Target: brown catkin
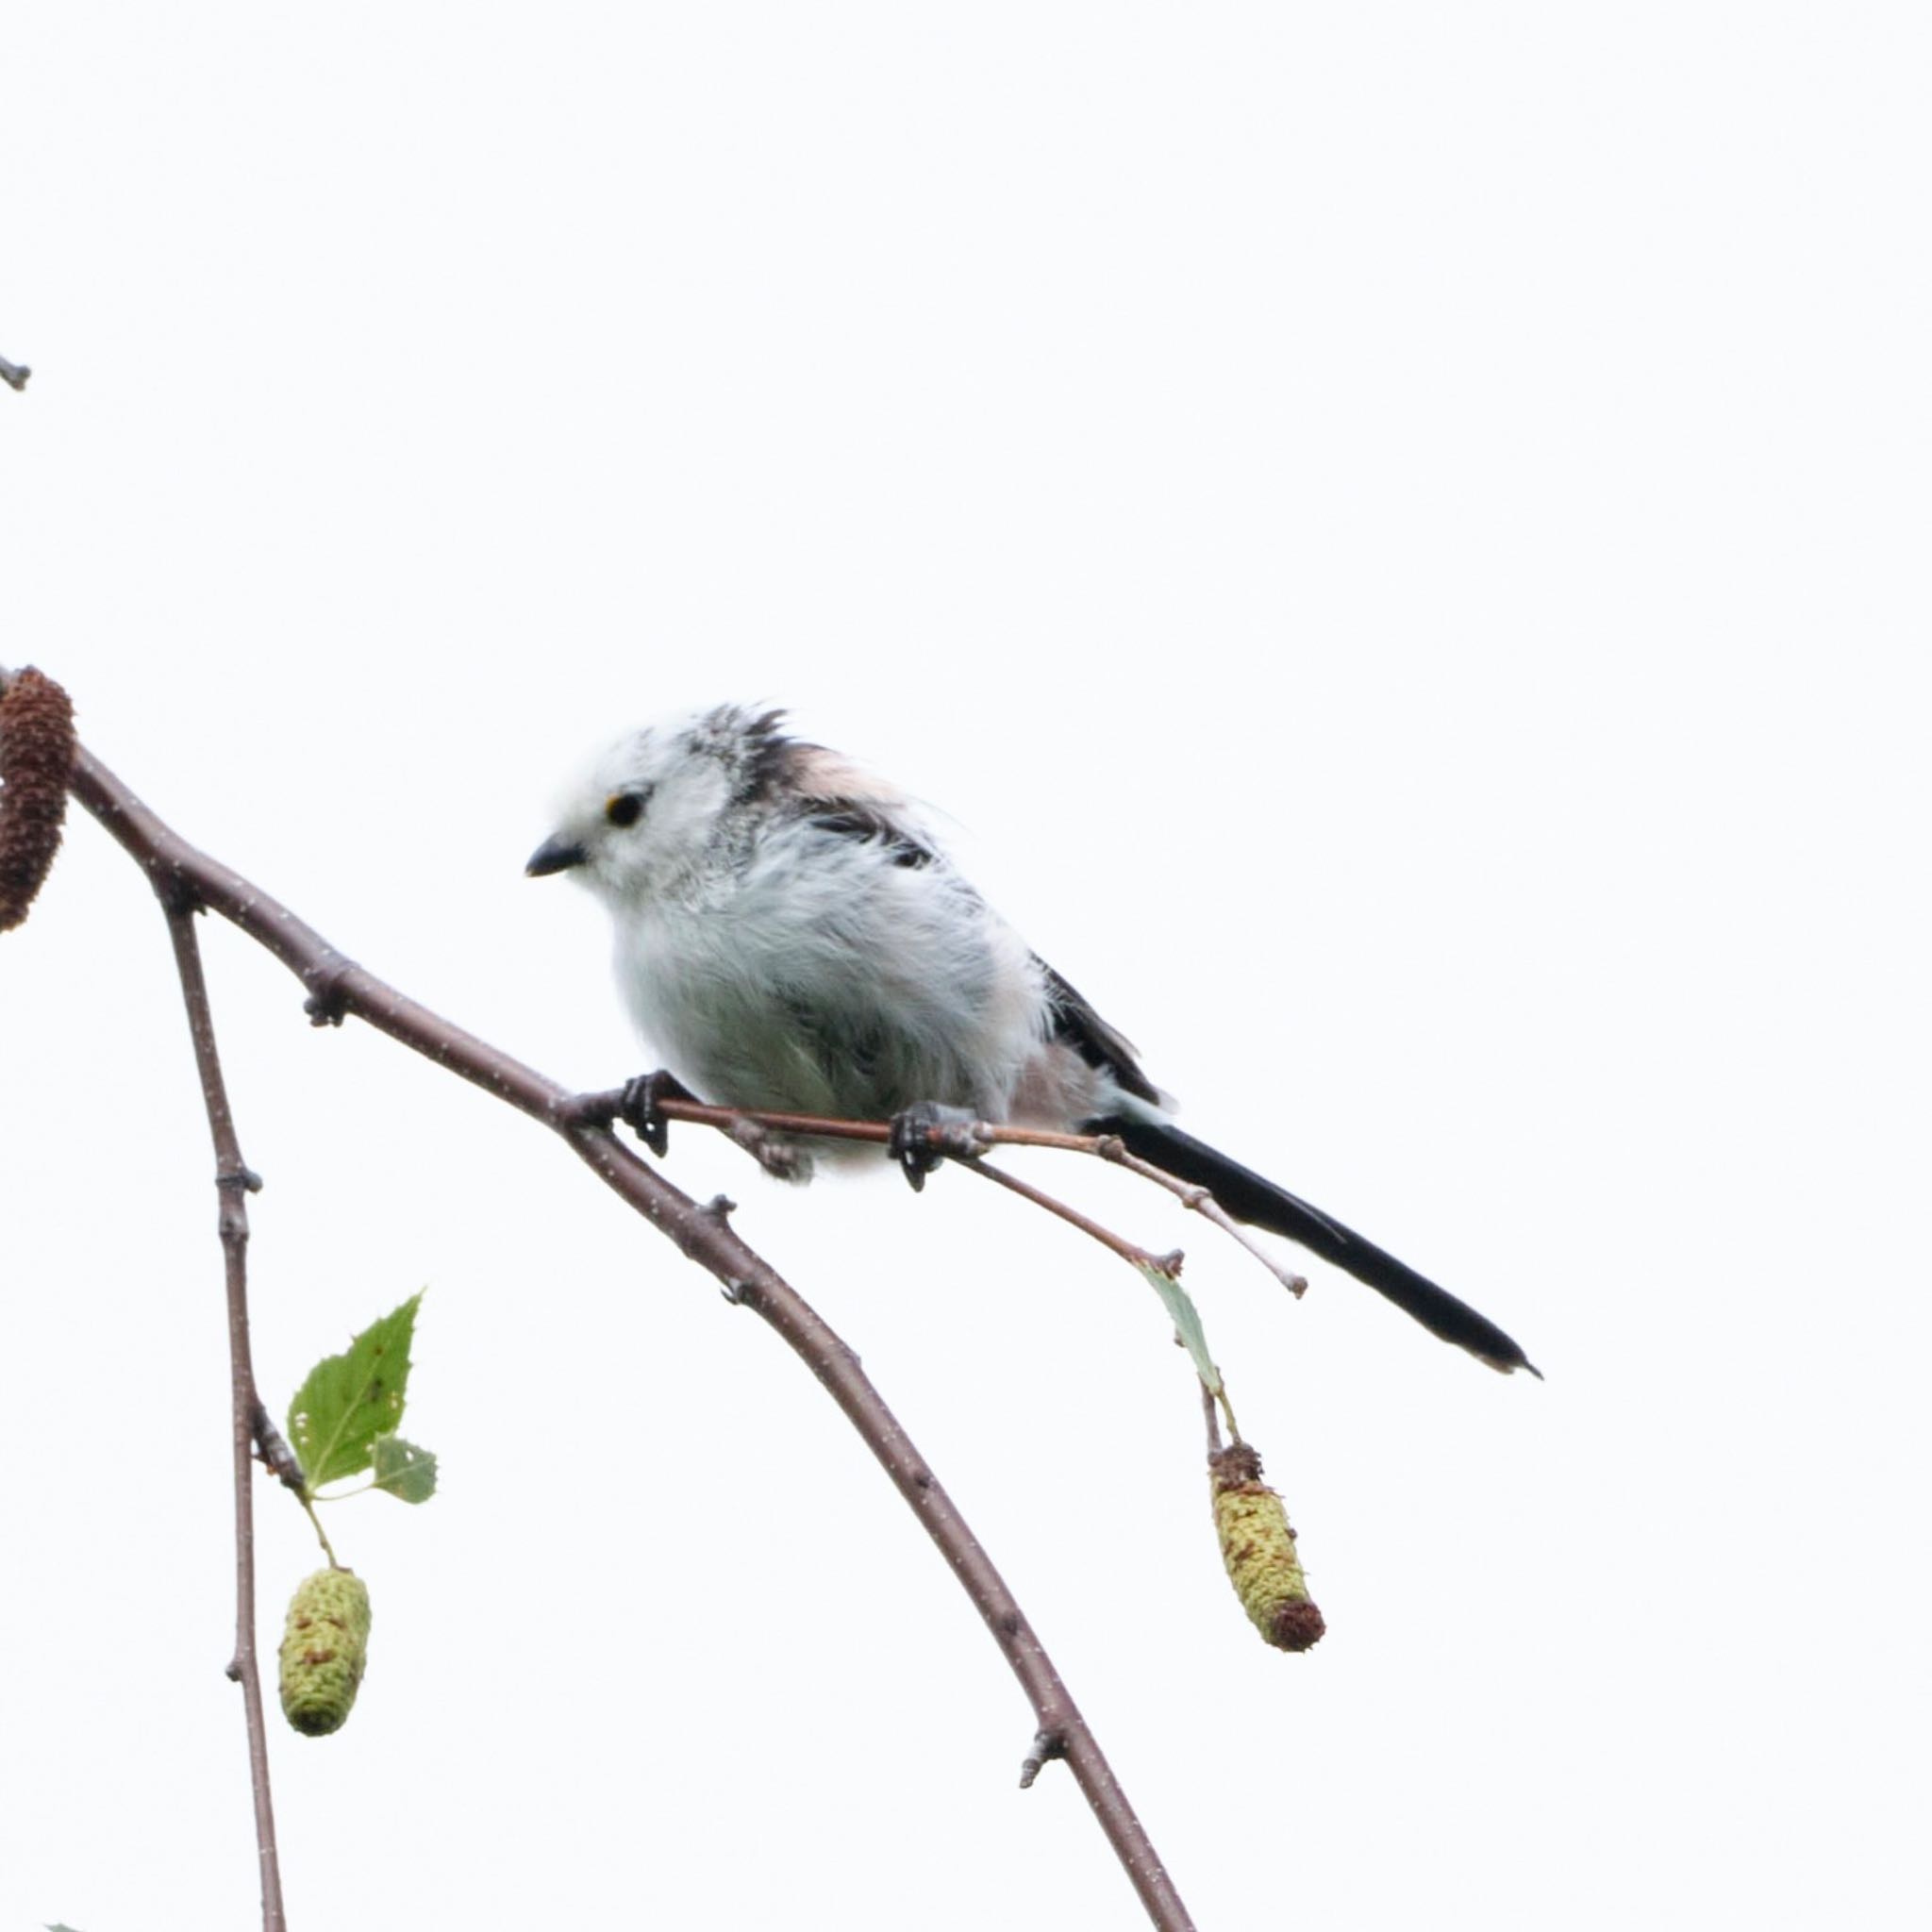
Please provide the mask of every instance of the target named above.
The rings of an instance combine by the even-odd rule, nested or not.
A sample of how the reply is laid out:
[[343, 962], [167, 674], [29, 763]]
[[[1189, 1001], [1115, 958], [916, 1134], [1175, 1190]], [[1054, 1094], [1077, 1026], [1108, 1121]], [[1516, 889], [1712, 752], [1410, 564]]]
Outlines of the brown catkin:
[[1310, 1598], [1282, 1498], [1260, 1480], [1262, 1469], [1260, 1455], [1250, 1444], [1240, 1442], [1208, 1456], [1213, 1509], [1224, 1565], [1244, 1610], [1268, 1643], [1287, 1651], [1306, 1651], [1324, 1635], [1325, 1625], [1318, 1607]]
[[62, 687], [30, 666], [12, 677], [0, 700], [0, 932], [20, 925], [44, 880], [58, 846], [75, 747], [72, 704]]

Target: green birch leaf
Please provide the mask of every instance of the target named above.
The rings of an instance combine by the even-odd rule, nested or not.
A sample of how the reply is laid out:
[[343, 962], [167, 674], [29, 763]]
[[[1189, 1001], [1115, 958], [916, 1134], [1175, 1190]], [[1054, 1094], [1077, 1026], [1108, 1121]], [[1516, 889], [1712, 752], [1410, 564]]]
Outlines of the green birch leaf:
[[411, 1504], [425, 1503], [435, 1492], [437, 1482], [437, 1458], [433, 1454], [409, 1443], [392, 1434], [377, 1436], [373, 1444], [374, 1487]]
[[1140, 1271], [1159, 1296], [1193, 1362], [1199, 1377], [1209, 1392], [1218, 1396], [1223, 1391], [1221, 1376], [1208, 1353], [1203, 1324], [1194, 1304], [1177, 1278], [1151, 1266], [1141, 1266]]
[[369, 1469], [375, 1438], [393, 1432], [403, 1416], [414, 1319], [421, 1297], [419, 1293], [355, 1337], [346, 1354], [327, 1357], [312, 1369], [289, 1408], [287, 1433], [304, 1470], [309, 1493], [329, 1483]]

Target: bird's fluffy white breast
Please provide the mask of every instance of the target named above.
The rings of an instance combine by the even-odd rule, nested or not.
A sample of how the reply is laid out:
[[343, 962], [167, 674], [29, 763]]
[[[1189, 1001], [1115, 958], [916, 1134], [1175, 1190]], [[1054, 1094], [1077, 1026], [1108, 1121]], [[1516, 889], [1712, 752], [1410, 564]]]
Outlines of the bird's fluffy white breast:
[[615, 932], [618, 978], [636, 1024], [678, 1074], [708, 1100], [751, 1108], [878, 1119], [923, 1099], [967, 1107], [986, 1118], [1006, 1118], [1022, 1074], [1047, 1031], [1042, 972], [1025, 946], [943, 862], [899, 865], [884, 842], [853, 838], [798, 820], [769, 822], [738, 864], [696, 875], [620, 912]]

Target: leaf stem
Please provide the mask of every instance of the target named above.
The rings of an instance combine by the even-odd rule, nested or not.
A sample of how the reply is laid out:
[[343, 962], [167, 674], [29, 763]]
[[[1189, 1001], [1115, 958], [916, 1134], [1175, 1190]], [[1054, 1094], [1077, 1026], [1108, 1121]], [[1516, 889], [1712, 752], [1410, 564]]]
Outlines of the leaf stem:
[[301, 1498], [301, 1504], [312, 1525], [331, 1568], [338, 1569], [341, 1567], [316, 1513], [315, 1505], [318, 1501], [334, 1500], [305, 1493]]

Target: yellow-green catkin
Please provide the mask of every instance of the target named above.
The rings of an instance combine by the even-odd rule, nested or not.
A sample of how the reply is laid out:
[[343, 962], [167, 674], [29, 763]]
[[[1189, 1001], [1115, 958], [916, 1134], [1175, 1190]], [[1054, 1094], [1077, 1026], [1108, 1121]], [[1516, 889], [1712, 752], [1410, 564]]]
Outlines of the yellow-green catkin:
[[324, 1736], [336, 1730], [347, 1720], [364, 1672], [372, 1619], [368, 1592], [361, 1579], [346, 1569], [324, 1568], [306, 1577], [291, 1598], [279, 1656], [281, 1704], [290, 1725], [307, 1736]]
[[1208, 1457], [1213, 1509], [1224, 1565], [1243, 1608], [1267, 1642], [1287, 1651], [1306, 1651], [1324, 1634], [1324, 1621], [1308, 1592], [1282, 1498], [1261, 1481], [1261, 1457], [1250, 1444], [1238, 1442]]

